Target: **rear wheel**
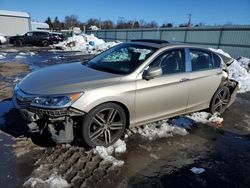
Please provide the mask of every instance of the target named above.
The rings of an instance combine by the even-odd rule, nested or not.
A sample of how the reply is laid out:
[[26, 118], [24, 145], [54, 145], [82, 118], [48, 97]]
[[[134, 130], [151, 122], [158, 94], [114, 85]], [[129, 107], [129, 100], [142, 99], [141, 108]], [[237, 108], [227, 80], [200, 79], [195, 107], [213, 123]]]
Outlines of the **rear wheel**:
[[120, 138], [124, 131], [126, 126], [126, 115], [122, 107], [117, 104], [113, 103], [106, 103], [96, 107], [87, 114], [83, 121], [82, 133], [84, 142], [91, 147], [100, 146], [104, 146], [106, 147], [113, 144], [114, 143]]
[[23, 42], [20, 40], [15, 40], [14, 43], [15, 46], [20, 46], [18, 47], [23, 46]]
[[210, 112], [212, 113], [216, 113], [216, 112], [220, 114], [222, 114], [226, 109], [230, 101], [231, 94], [229, 88], [225, 86], [224, 86], [220, 88], [219, 88], [214, 95], [210, 105]]
[[50, 43], [48, 42], [50, 41], [44, 40], [42, 41], [42, 45], [46, 47], [47, 45], [48, 47]]

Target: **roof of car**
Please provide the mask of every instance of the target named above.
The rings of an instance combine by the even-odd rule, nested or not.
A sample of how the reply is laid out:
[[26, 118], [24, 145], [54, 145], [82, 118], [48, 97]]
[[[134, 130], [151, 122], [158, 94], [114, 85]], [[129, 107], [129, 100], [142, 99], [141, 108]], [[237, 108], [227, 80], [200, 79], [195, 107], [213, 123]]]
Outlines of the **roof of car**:
[[166, 46], [181, 45], [188, 45], [186, 44], [181, 42], [173, 41], [170, 42], [165, 40], [148, 39], [147, 39], [134, 39], [129, 42], [138, 44], [143, 45], [144, 45], [156, 48], [161, 48]]
[[34, 32], [45, 33], [49, 33], [49, 31], [40, 30], [42, 31], [33, 30], [35, 31], [30, 31], [28, 32], [33, 32], [36, 33]]
[[192, 44], [176, 41], [157, 40], [153, 39], [134, 39], [130, 41], [130, 43], [134, 43], [136, 44], [143, 45], [151, 47], [161, 49], [159, 48], [168, 47], [182, 47], [186, 48], [184, 47], [197, 48], [206, 50], [210, 50], [206, 48], [198, 45]]

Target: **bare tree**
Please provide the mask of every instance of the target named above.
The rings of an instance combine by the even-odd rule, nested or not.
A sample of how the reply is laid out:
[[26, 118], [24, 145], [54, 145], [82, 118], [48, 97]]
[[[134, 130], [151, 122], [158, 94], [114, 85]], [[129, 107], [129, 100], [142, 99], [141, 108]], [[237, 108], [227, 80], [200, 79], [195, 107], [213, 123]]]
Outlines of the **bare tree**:
[[53, 25], [50, 17], [49, 17], [45, 20], [45, 24], [46, 22], [48, 24], [50, 29], [53, 29]]
[[59, 19], [57, 18], [59, 17], [55, 17], [53, 24], [53, 29], [57, 30], [61, 30], [62, 29], [62, 25]]
[[99, 19], [93, 18], [91, 18], [87, 20], [86, 24], [86, 28], [89, 29], [90, 26], [94, 26], [94, 25], [98, 27], [100, 24], [99, 23]]
[[106, 20], [102, 22], [102, 29], [113, 29], [114, 27], [114, 23], [110, 20]]
[[161, 26], [163, 28], [172, 28], [173, 26], [173, 24], [171, 23], [166, 23]]
[[118, 19], [116, 28], [119, 29], [123, 29], [127, 28], [126, 23], [126, 19], [123, 17], [119, 17]]
[[71, 16], [66, 16], [64, 21], [65, 27], [65, 28], [69, 29], [73, 27], [79, 27], [80, 25], [80, 21], [78, 20], [78, 16], [74, 15], [69, 15]]

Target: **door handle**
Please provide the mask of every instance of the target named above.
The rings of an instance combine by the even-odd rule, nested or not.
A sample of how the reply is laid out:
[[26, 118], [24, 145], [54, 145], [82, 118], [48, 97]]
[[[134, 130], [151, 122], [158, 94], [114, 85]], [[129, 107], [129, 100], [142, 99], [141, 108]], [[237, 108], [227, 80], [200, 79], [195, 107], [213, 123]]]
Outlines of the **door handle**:
[[191, 79], [187, 78], [183, 78], [179, 81], [182, 82], [189, 81]]

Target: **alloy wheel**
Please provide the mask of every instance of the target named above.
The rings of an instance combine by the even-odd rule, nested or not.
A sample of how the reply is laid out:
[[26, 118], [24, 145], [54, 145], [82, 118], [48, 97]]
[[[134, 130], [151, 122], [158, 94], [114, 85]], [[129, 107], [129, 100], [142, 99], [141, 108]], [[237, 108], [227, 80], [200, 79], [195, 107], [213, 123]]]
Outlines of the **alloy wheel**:
[[122, 133], [124, 129], [125, 124], [125, 120], [121, 113], [118, 109], [112, 108], [105, 108], [96, 113], [92, 119], [92, 120], [89, 127], [89, 133], [88, 135], [91, 141], [96, 145], [101, 145], [106, 146], [118, 139]]
[[230, 93], [228, 88], [226, 87], [222, 87], [216, 94], [214, 100], [213, 99], [212, 111], [213, 113], [217, 112], [221, 114], [222, 113], [224, 112], [227, 107], [228, 103], [229, 105], [230, 99]]

